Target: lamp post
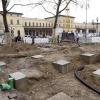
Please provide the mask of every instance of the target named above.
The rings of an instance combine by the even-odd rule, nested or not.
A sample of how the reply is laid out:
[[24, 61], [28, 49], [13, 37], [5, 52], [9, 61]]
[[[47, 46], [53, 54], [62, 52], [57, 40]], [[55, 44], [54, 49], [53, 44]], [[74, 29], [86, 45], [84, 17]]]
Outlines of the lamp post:
[[98, 22], [99, 18], [98, 17], [96, 18], [97, 24], [97, 34], [98, 32]]
[[92, 20], [93, 30], [93, 34], [94, 32], [94, 20]]

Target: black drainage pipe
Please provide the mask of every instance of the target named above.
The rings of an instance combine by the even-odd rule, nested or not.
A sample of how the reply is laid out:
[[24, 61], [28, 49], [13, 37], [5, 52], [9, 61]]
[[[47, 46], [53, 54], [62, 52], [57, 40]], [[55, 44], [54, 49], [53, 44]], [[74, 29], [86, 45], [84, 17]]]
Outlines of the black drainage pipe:
[[76, 78], [82, 83], [89, 88], [99, 94], [100, 94], [100, 87], [99, 89], [96, 85], [92, 85], [88, 83], [81, 77], [80, 78], [80, 73], [84, 68], [84, 66], [80, 66], [82, 67], [77, 68], [74, 73]]

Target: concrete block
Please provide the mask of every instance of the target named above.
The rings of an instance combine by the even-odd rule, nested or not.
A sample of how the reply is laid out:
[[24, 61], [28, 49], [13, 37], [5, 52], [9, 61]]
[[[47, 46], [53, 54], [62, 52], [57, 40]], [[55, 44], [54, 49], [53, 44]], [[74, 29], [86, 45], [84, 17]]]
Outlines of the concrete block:
[[95, 71], [92, 73], [100, 76], [100, 69], [99, 69]]
[[0, 60], [0, 71], [2, 71], [3, 66], [6, 66], [6, 63], [5, 62], [1, 62]]
[[62, 92], [61, 92], [57, 94], [52, 97], [51, 97], [46, 100], [73, 100], [71, 97]]
[[9, 100], [8, 97], [4, 96], [3, 97], [0, 93], [0, 100]]
[[96, 55], [95, 54], [87, 53], [83, 53], [85, 54], [81, 54], [80, 57], [81, 62], [88, 64], [91, 64], [96, 63]]
[[43, 58], [45, 56], [41, 55], [36, 55], [32, 56], [32, 58], [39, 59], [39, 58]]
[[11, 94], [10, 95], [9, 93], [8, 98], [11, 99], [17, 98], [17, 94], [13, 93]]
[[14, 85], [15, 89], [21, 90], [22, 91], [26, 91], [28, 86], [26, 77], [23, 73], [19, 72], [16, 72], [9, 75], [9, 76], [13, 78], [14, 80]]
[[53, 63], [53, 64], [55, 68], [56, 69], [61, 73], [65, 74], [66, 73], [72, 70], [73, 69], [71, 65], [70, 67], [70, 62], [68, 61], [62, 60], [58, 60], [54, 62]]

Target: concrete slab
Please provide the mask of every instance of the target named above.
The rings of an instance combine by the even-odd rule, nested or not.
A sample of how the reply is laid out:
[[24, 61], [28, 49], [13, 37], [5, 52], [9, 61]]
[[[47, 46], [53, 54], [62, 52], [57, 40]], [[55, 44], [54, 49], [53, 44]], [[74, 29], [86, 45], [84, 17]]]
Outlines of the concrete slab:
[[17, 94], [13, 93], [11, 94], [9, 94], [8, 97], [9, 99], [13, 99], [17, 97]]
[[0, 71], [2, 71], [3, 66], [6, 66], [6, 63], [5, 62], [1, 62], [0, 60]]
[[20, 72], [16, 72], [9, 75], [15, 80], [19, 80], [22, 79], [26, 77], [25, 74], [24, 74]]
[[32, 58], [39, 59], [39, 58], [43, 58], [45, 56], [41, 55], [36, 55], [32, 56]]
[[73, 100], [71, 97], [62, 92], [61, 92], [57, 94], [52, 97], [51, 97], [46, 100]]
[[72, 70], [73, 69], [72, 66], [71, 66], [69, 61], [63, 60], [58, 60], [54, 62], [53, 63], [53, 64], [55, 68], [56, 69], [61, 73], [65, 74], [66, 73]]
[[71, 63], [68, 61], [63, 60], [59, 60], [54, 62], [53, 63], [61, 65], [65, 65]]
[[27, 90], [28, 84], [27, 86], [27, 82], [26, 75], [20, 72], [16, 72], [14, 73], [10, 73], [12, 74], [8, 75], [14, 79], [14, 85], [15, 89], [17, 89], [23, 91]]
[[0, 100], [9, 100], [8, 97], [0, 95]]
[[0, 66], [5, 66], [7, 64], [5, 62], [1, 62], [0, 60]]
[[100, 69], [99, 69], [95, 71], [92, 73], [100, 76]]
[[91, 53], [84, 53], [80, 55], [80, 58], [81, 62], [88, 64], [92, 64], [96, 62], [97, 58], [96, 60], [96, 55]]
[[88, 57], [95, 55], [90, 53], [89, 53], [85, 53], [80, 55], [88, 56], [90, 56]]

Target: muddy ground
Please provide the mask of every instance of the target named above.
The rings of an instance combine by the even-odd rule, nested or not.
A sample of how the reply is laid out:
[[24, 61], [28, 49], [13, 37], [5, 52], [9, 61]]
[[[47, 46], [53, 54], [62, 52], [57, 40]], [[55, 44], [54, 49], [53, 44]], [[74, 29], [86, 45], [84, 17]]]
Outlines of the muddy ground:
[[[81, 65], [80, 58], [80, 56], [79, 55], [85, 52], [96, 53], [100, 53], [100, 44], [81, 45], [80, 47], [73, 43], [63, 43], [59, 44], [46, 45], [38, 45], [40, 46], [34, 45], [36, 46], [18, 44], [17, 46], [13, 46], [13, 50], [12, 47], [2, 46], [0, 48], [0, 55], [4, 54], [14, 54], [27, 53], [27, 56], [25, 57], [20, 58], [2, 57], [1, 56], [0, 61], [4, 61], [7, 65], [5, 68], [4, 66], [1, 73], [0, 71], [0, 82], [2, 83], [6, 81], [8, 77], [9, 74], [14, 72], [24, 70], [22, 69], [33, 70], [37, 70], [41, 72], [43, 74], [42, 77], [36, 78], [37, 77], [28, 78], [28, 91], [26, 91], [22, 92], [15, 89], [14, 89], [10, 91], [4, 91], [6, 92], [1, 91], [0, 94], [6, 96], [10, 93], [16, 93], [18, 97], [17, 98], [16, 100], [45, 100], [50, 97], [60, 92], [63, 92], [73, 98], [73, 100], [100, 100], [100, 95], [91, 90], [85, 86], [76, 79], [74, 75], [74, 70]], [[96, 70], [96, 69], [100, 68], [100, 64], [98, 61], [98, 63], [91, 65], [84, 65], [86, 66], [82, 73], [82, 74], [89, 83], [90, 81], [90, 84], [96, 84], [100, 89], [100, 76], [97, 81], [96, 77], [91, 77], [92, 71]], [[67, 60], [71, 62], [71, 66], [73, 66], [73, 70], [66, 74], [62, 74], [57, 71], [52, 64], [52, 62], [58, 60], [58, 59], [62, 59]], [[39, 59], [34, 59], [30, 56], [34, 55], [38, 55], [36, 54], [40, 54], [44, 56], [43, 58]]]

